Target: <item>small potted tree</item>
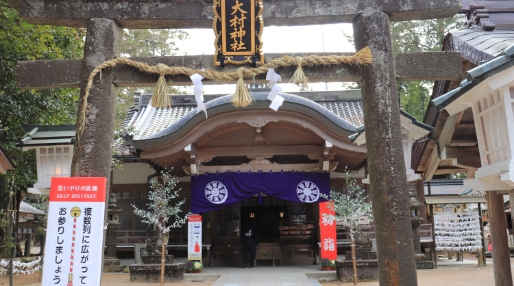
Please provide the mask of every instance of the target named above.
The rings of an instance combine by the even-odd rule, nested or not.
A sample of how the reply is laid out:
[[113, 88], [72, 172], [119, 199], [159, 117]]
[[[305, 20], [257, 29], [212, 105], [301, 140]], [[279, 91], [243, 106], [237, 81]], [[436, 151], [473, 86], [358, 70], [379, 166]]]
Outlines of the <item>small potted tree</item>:
[[350, 179], [349, 171], [346, 171], [344, 176], [347, 186], [347, 194], [331, 191], [328, 197], [322, 194], [321, 196], [333, 202], [328, 206], [335, 211], [335, 216], [331, 215], [323, 214], [323, 220], [335, 220], [337, 224], [341, 225], [348, 228], [350, 232], [351, 246], [353, 264], [354, 280], [354, 284], [357, 284], [357, 265], [355, 251], [357, 238], [358, 240], [366, 244], [369, 239], [363, 235], [360, 226], [363, 220], [369, 222], [373, 222], [372, 207], [371, 202], [367, 202], [367, 197], [364, 192], [356, 183], [356, 179]]
[[[156, 255], [160, 256], [161, 265], [160, 274], [160, 282], [162, 286], [164, 281], [166, 246], [168, 241], [167, 237], [170, 229], [178, 227], [186, 223], [188, 215], [180, 216], [181, 211], [180, 207], [184, 204], [185, 200], [178, 200], [180, 189], [174, 190], [177, 184], [177, 182], [170, 173], [162, 170], [160, 177], [163, 183], [153, 179], [150, 183], [151, 190], [148, 195], [149, 204], [147, 204], [148, 210], [139, 209], [133, 205], [134, 213], [138, 216], [143, 218], [142, 222], [151, 225], [156, 225], [157, 231], [154, 237], [150, 238], [146, 250], [149, 255]], [[168, 223], [171, 218], [175, 219], [173, 223]], [[161, 245], [161, 250], [157, 249], [159, 244]], [[170, 262], [168, 258], [168, 264]]]

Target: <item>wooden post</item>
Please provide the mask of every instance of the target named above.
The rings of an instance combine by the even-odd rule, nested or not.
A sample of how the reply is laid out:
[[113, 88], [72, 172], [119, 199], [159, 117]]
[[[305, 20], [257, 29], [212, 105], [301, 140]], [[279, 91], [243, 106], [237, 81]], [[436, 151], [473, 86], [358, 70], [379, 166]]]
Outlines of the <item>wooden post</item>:
[[31, 233], [27, 233], [26, 235], [25, 233], [26, 240], [25, 242], [24, 257], [30, 257], [31, 247], [32, 238], [32, 234]]
[[435, 228], [434, 209], [432, 204], [430, 205], [431, 223], [431, 233], [432, 241], [431, 248], [432, 256], [434, 263], [434, 269], [437, 269], [437, 259], [438, 259], [436, 250], [435, 239]]
[[478, 256], [479, 254], [478, 261], [479, 267], [485, 267], [486, 265], [485, 253], [484, 232], [482, 217], [482, 214], [481, 203], [478, 203], [479, 220], [480, 224], [480, 229], [482, 240], [481, 238], [482, 248], [480, 252], [479, 250]]
[[165, 263], [165, 246], [164, 231], [165, 230], [161, 229], [161, 266], [161, 270], [160, 285], [162, 286], [164, 285], [164, 281]]
[[410, 213], [410, 203], [407, 190], [406, 169], [404, 161], [403, 148], [400, 119], [400, 111], [397, 92], [389, 24], [389, 18], [385, 12], [371, 12], [362, 14], [354, 19], [353, 24], [356, 48], [360, 49], [366, 46], [371, 48], [373, 55], [373, 64], [361, 68], [363, 74], [362, 87], [364, 111], [364, 121], [366, 128], [366, 141], [368, 153], [368, 161], [377, 247], [378, 262], [380, 275], [379, 280], [381, 286], [391, 285], [398, 286], [408, 285], [413, 286], [417, 285], [417, 279]]
[[353, 275], [354, 285], [357, 285], [358, 283], [357, 266], [355, 248], [355, 242], [353, 238], [352, 237], [351, 244], [351, 248], [353, 267]]
[[492, 245], [492, 251], [495, 285], [509, 286], [513, 285], [511, 269], [510, 258], [507, 236], [507, 224], [504, 207], [503, 195], [492, 191], [488, 191], [487, 195], [489, 215], [490, 232]]

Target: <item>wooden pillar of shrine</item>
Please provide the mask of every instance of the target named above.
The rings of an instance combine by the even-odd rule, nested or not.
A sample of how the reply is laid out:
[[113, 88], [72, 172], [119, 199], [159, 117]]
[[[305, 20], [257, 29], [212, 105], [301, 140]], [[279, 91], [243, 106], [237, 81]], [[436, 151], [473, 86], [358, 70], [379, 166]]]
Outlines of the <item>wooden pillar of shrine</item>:
[[[492, 246], [492, 253], [495, 285], [509, 286], [513, 285], [510, 263], [510, 256], [507, 237], [507, 222], [504, 207], [503, 195], [493, 191], [487, 191], [487, 198], [489, 217], [490, 231]], [[503, 265], [507, 265], [510, 267], [499, 267]]]

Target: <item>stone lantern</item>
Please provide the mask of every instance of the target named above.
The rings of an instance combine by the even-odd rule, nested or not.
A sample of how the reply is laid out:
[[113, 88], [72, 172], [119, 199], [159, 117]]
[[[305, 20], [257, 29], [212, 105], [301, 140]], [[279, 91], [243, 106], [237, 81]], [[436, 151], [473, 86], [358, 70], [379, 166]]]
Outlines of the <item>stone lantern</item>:
[[108, 221], [106, 235], [106, 251], [104, 261], [104, 272], [119, 272], [120, 270], [121, 264], [120, 260], [116, 258], [117, 244], [117, 232], [121, 225], [119, 218], [119, 214], [122, 212], [122, 208], [117, 207], [117, 199], [116, 194], [111, 192], [109, 198], [108, 211], [107, 209], [108, 217]]
[[423, 221], [423, 218], [419, 214], [419, 210], [425, 205], [419, 201], [417, 197], [417, 189], [415, 185], [410, 185], [409, 196], [410, 203], [411, 219], [413, 238], [414, 245], [414, 249], [416, 253], [421, 253], [420, 237], [419, 232], [419, 227]]

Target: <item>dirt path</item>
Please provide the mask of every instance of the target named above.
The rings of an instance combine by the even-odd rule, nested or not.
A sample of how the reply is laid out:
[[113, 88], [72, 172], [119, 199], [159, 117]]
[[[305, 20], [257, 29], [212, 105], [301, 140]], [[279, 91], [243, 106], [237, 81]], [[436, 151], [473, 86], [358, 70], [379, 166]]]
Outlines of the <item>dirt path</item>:
[[[425, 270], [418, 270], [418, 286], [463, 286], [476, 285], [485, 286], [494, 285], [494, 276], [492, 266], [486, 268], [478, 269], [474, 268]], [[107, 273], [102, 275], [102, 286], [113, 286], [126, 284], [126, 286], [141, 286], [158, 285], [158, 283], [148, 283], [130, 282], [129, 274], [113, 274]], [[27, 286], [40, 286], [39, 277], [39, 273], [29, 275], [22, 275], [14, 276], [14, 285]], [[215, 281], [203, 281], [200, 279], [191, 281], [183, 281], [179, 283], [165, 283], [165, 285], [209, 286]], [[335, 281], [333, 282], [320, 283], [323, 286], [332, 286], [353, 285], [353, 283], [344, 283]], [[0, 275], [0, 285], [9, 285], [9, 275]], [[379, 282], [359, 282], [359, 285], [366, 286], [378, 286]], [[272, 286], [270, 285], [262, 285], [265, 286]]]

